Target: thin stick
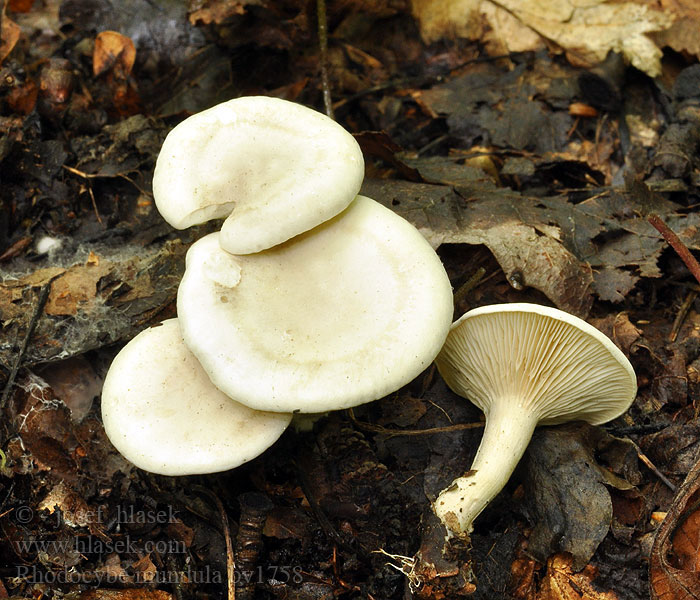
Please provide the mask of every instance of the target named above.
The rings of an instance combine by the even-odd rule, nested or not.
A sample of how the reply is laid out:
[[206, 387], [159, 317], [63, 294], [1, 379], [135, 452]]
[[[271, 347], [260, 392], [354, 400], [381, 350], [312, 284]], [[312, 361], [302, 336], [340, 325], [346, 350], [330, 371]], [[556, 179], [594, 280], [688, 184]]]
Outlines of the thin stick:
[[631, 440], [629, 440], [634, 447], [637, 453], [638, 457], [670, 490], [675, 493], [677, 490], [677, 486], [666, 477], [653, 463], [642, 451], [640, 447], [636, 443]]
[[240, 600], [254, 600], [257, 580], [254, 574], [258, 572], [258, 558], [264, 546], [262, 538], [264, 525], [268, 514], [275, 506], [265, 494], [258, 492], [246, 492], [238, 496], [241, 510], [235, 548], [236, 564], [239, 576], [236, 582], [236, 591]]
[[393, 436], [403, 436], [430, 435], [484, 427], [484, 423], [473, 423], [459, 424], [448, 426], [425, 429], [394, 429], [368, 423], [357, 420], [352, 409], [348, 409], [348, 414], [352, 422], [359, 428], [368, 431]]
[[479, 285], [486, 272], [484, 268], [480, 267], [472, 274], [464, 284], [462, 284], [454, 294], [454, 304], [456, 305], [466, 298], [471, 291]]
[[698, 296], [698, 292], [695, 290], [691, 290], [687, 295], [682, 305], [681, 306], [672, 326], [671, 332], [669, 334], [668, 338], [670, 342], [675, 342], [684, 321], [693, 303]]
[[653, 227], [657, 229], [662, 236], [678, 255], [698, 282], [700, 283], [700, 265], [684, 243], [680, 239], [666, 224], [657, 214], [649, 214], [647, 220]]
[[63, 166], [65, 169], [72, 173], [80, 176], [86, 179], [86, 183], [88, 192], [91, 200], [92, 206], [98, 222], [102, 225], [103, 223], [97, 207], [96, 201], [90, 180], [93, 177], [88, 174], [82, 172], [75, 168], [64, 165]]
[[[357, 548], [353, 547], [341, 537], [321, 507], [315, 495], [312, 485], [306, 472], [300, 465], [293, 462], [301, 489], [309, 504], [310, 508], [327, 537], [336, 545], [351, 553], [357, 552]], [[365, 550], [358, 541], [358, 543], [363, 551]]]
[[220, 499], [216, 495], [212, 494], [212, 496], [217, 506], [221, 517], [227, 553], [227, 568], [228, 590], [228, 600], [235, 600], [236, 596], [235, 589], [235, 560], [228, 519], [222, 503]]
[[321, 78], [324, 106], [327, 116], [333, 119], [334, 115], [331, 97], [328, 68], [328, 42], [327, 23], [326, 4], [325, 0], [317, 0], [317, 24], [320, 52], [319, 62], [320, 61]]
[[57, 276], [52, 278], [45, 284], [41, 288], [37, 305], [28, 326], [24, 339], [17, 355], [5, 385], [0, 401], [0, 411], [4, 410], [7, 401], [22, 362], [26, 354], [30, 342], [48, 299], [52, 283]]
[[235, 559], [228, 518], [224, 507], [218, 496], [209, 489], [199, 485], [194, 486], [195, 491], [204, 494], [214, 502], [220, 515], [226, 547], [227, 557], [228, 600], [236, 600], [235, 585]]

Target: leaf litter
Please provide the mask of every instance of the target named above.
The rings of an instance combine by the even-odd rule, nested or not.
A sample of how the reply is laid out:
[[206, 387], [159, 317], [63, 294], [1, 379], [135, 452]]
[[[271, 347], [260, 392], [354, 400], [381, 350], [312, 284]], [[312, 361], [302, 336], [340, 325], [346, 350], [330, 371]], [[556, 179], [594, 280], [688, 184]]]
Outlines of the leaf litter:
[[[102, 0], [9, 1], [0, 28], [0, 375], [8, 383], [16, 363], [19, 367], [2, 409], [0, 457], [0, 566], [0, 595], [137, 600], [226, 596], [226, 552], [217, 510], [196, 488], [201, 484], [222, 498], [236, 531], [238, 493], [255, 489], [274, 502], [264, 532], [256, 586], [260, 598], [372, 597], [574, 599], [695, 598], [697, 593], [697, 478], [700, 351], [697, 285], [646, 216], [657, 213], [691, 251], [700, 250], [697, 210], [697, 41], [691, 31], [698, 17], [689, 3], [519, 3], [349, 0], [328, 5], [330, 81], [338, 120], [359, 137], [368, 163], [364, 191], [414, 223], [440, 254], [456, 289], [463, 290], [456, 313], [487, 303], [529, 301], [551, 304], [590, 319], [629, 355], [639, 377], [639, 396], [628, 414], [602, 429], [574, 425], [542, 430], [510, 484], [478, 520], [470, 545], [443, 556], [439, 530], [431, 526], [428, 501], [469, 465], [480, 438], [480, 413], [450, 392], [431, 369], [396, 395], [347, 415], [331, 415], [306, 434], [289, 432], [274, 449], [236, 472], [181, 480], [155, 477], [135, 470], [110, 447], [99, 419], [99, 383], [119, 346], [145, 327], [171, 315], [184, 255], [194, 233], [176, 234], [159, 219], [150, 196], [152, 169], [164, 134], [183, 117], [234, 95], [269, 94], [322, 106], [314, 8], [301, 2], [129, 2], [119, 8]], [[411, 579], [417, 550], [424, 552], [422, 581]], [[34, 323], [35, 330], [23, 354], [18, 351]], [[48, 284], [46, 304], [37, 312], [39, 295]]]

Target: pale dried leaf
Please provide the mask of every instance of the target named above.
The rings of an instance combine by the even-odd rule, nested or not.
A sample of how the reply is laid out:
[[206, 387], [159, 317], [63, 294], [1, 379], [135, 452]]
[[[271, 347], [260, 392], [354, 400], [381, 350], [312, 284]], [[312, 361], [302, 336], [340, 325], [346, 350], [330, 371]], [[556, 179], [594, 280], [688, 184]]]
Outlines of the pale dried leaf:
[[700, 37], [698, 33], [700, 26], [700, 4], [695, 0], [660, 0], [661, 7], [668, 13], [673, 15], [675, 19], [671, 27], [652, 36], [659, 47], [668, 46], [678, 52], [685, 52], [700, 57]]
[[582, 62], [593, 64], [603, 61], [611, 50], [624, 55], [632, 65], [652, 76], [660, 75], [662, 50], [645, 34], [667, 30], [673, 24], [673, 18], [668, 14], [634, 2], [613, 3], [602, 0], [583, 1], [579, 0], [502, 0], [497, 3], [486, 0], [413, 0], [413, 11], [419, 22], [423, 38], [428, 41], [457, 36], [480, 40], [490, 45], [493, 51], [517, 52], [534, 50], [542, 47], [545, 40], [553, 42]]

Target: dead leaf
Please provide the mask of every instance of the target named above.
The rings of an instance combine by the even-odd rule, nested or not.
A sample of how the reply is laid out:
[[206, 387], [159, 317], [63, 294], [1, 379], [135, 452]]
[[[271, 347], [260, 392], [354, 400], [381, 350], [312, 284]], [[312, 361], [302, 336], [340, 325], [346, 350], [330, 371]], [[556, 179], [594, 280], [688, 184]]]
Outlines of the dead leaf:
[[537, 561], [528, 556], [522, 555], [517, 557], [511, 565], [510, 574], [511, 586], [511, 592], [513, 600], [531, 600], [535, 591], [536, 586], [535, 579], [535, 571], [537, 567]]
[[617, 3], [599, 0], [584, 3], [553, 0], [501, 0], [497, 3], [486, 0], [412, 0], [413, 12], [419, 22], [422, 36], [427, 43], [446, 37], [466, 37], [484, 42], [494, 54], [531, 51], [543, 48], [545, 40], [554, 43], [582, 63], [595, 64], [603, 61], [610, 51], [620, 52], [637, 68], [654, 77], [660, 75], [662, 51], [646, 34], [667, 29], [674, 23], [672, 17], [647, 5], [630, 2]]
[[31, 10], [34, 0], [9, 0], [7, 7], [10, 11], [14, 12], [27, 13]]
[[[95, 573], [100, 577], [104, 578], [111, 582], [134, 583], [135, 576], [129, 574], [122, 565], [120, 556], [115, 553], [107, 556], [104, 564], [95, 569]], [[121, 597], [120, 596], [112, 597], [116, 600]], [[134, 592], [137, 590], [129, 590]]]
[[700, 37], [697, 33], [700, 26], [700, 7], [695, 0], [660, 0], [659, 4], [663, 10], [674, 17], [671, 27], [651, 35], [659, 47], [668, 46], [678, 52], [686, 52], [700, 58]]
[[155, 565], [152, 561], [149, 554], [145, 556], [133, 564], [132, 567], [135, 573], [136, 580], [141, 583], [148, 583], [153, 581], [157, 575], [157, 569]]
[[98, 266], [90, 266], [82, 260], [68, 269], [56, 267], [44, 268], [14, 279], [8, 274], [0, 284], [0, 321], [2, 334], [0, 338], [0, 363], [11, 364], [15, 357], [14, 340], [19, 339], [34, 314], [39, 288], [54, 278], [44, 317], [39, 320], [32, 344], [25, 357], [25, 365], [65, 358], [133, 336], [155, 318], [162, 321], [164, 309], [174, 300], [183, 267], [182, 260], [187, 246], [176, 240], [159, 246], [147, 247], [136, 245], [130, 249], [122, 248], [108, 254], [102, 254]]
[[57, 509], [61, 511], [61, 521], [70, 527], [89, 527], [95, 525], [99, 525], [100, 519], [98, 512], [90, 509], [86, 501], [73, 490], [68, 487], [63, 480], [56, 484], [38, 506], [38, 510], [47, 510], [50, 514], [54, 514]]
[[77, 443], [72, 433], [72, 426], [68, 409], [60, 400], [56, 399], [51, 389], [43, 380], [31, 373], [17, 383], [19, 389], [16, 393], [13, 414], [14, 424], [25, 448], [29, 451], [38, 470], [51, 470], [57, 475], [69, 481], [74, 481], [77, 475], [77, 465], [72, 453]]
[[593, 276], [594, 282], [594, 288], [600, 299], [616, 303], [622, 302], [627, 294], [633, 289], [640, 278], [637, 276], [627, 271], [609, 267], [605, 267], [594, 272]]
[[213, 24], [220, 24], [234, 16], [246, 14], [246, 6], [262, 5], [260, 0], [245, 0], [241, 1], [221, 0], [205, 0], [202, 2], [191, 1], [189, 9], [189, 21], [191, 25], [195, 26], [199, 24], [208, 25]]
[[195, 535], [195, 531], [191, 528], [183, 523], [180, 519], [176, 518], [169, 522], [166, 529], [168, 534], [173, 538], [183, 541], [188, 549], [193, 543]]
[[697, 506], [700, 495], [700, 460], [691, 469], [676, 495], [666, 517], [656, 533], [649, 562], [649, 575], [652, 600], [688, 600], [700, 598], [700, 573], [698, 573], [698, 549], [700, 545], [700, 511]]
[[11, 88], [7, 96], [7, 102], [9, 107], [16, 113], [23, 115], [28, 115], [35, 107], [39, 93], [39, 89], [33, 81], [29, 80], [22, 85]]
[[511, 70], [498, 63], [477, 63], [470, 65], [457, 76], [418, 93], [421, 103], [432, 112], [447, 115], [447, 124], [451, 133], [468, 147], [476, 144], [520, 150], [532, 150], [539, 154], [560, 151], [569, 143], [569, 132], [574, 121], [567, 111], [554, 109], [542, 99], [550, 96], [567, 104], [575, 97], [576, 91], [572, 69], [567, 70], [551, 61], [544, 59], [531, 67], [524, 63], [516, 64]]
[[564, 553], [554, 555], [547, 560], [547, 571], [541, 583], [539, 591], [536, 596], [536, 600], [618, 600], [618, 596], [612, 592], [599, 591], [593, 582], [597, 574], [595, 568], [589, 565], [581, 573], [575, 573], [572, 568], [572, 560], [570, 555]]
[[628, 358], [634, 350], [634, 347], [640, 339], [642, 335], [642, 331], [631, 322], [627, 313], [622, 312], [615, 314], [611, 314], [605, 318], [599, 319], [591, 319], [590, 322], [592, 324], [615, 342]]
[[14, 258], [20, 255], [25, 249], [31, 245], [32, 241], [32, 237], [28, 236], [20, 238], [0, 254], [0, 262]]
[[56, 397], [64, 402], [71, 412], [71, 420], [75, 423], [81, 422], [88, 414], [93, 404], [93, 400], [99, 395], [103, 384], [103, 377], [98, 376], [90, 362], [84, 356], [78, 356], [49, 364], [39, 369], [38, 373], [50, 386]]
[[115, 31], [103, 31], [96, 36], [93, 54], [93, 75], [99, 76], [111, 70], [118, 79], [126, 79], [130, 74], [134, 64], [136, 55], [136, 50], [133, 41], [129, 38]]
[[391, 208], [416, 226], [434, 247], [447, 243], [484, 244], [491, 250], [507, 277], [517, 275], [524, 285], [533, 287], [543, 292], [560, 308], [579, 316], [586, 316], [592, 302], [592, 274], [589, 266], [567, 250], [557, 237], [559, 229], [549, 224], [535, 209], [542, 200], [525, 198], [509, 190], [493, 190], [488, 186], [473, 185], [471, 194], [465, 183], [460, 192], [471, 201], [466, 201], [448, 187], [398, 181], [370, 180], [365, 179], [361, 192]]
[[45, 309], [46, 315], [67, 316], [75, 315], [79, 309], [95, 301], [98, 281], [110, 271], [111, 267], [110, 263], [104, 263], [100, 266], [93, 266], [88, 262], [85, 266], [77, 265], [70, 268], [60, 277], [56, 279], [52, 285], [50, 294]]
[[20, 37], [21, 31], [20, 27], [5, 15], [3, 14], [0, 31], [0, 65], [4, 61], [14, 48]]
[[279, 539], [291, 539], [289, 538], [303, 539], [313, 530], [313, 522], [305, 511], [298, 508], [290, 507], [275, 507], [266, 518], [263, 534], [267, 537], [271, 537]]
[[396, 155], [403, 149], [391, 139], [389, 135], [384, 132], [365, 131], [354, 136], [360, 146], [364, 155], [367, 155], [381, 159], [392, 165], [403, 178], [412, 181], [419, 182], [423, 181], [418, 171], [414, 168], [410, 167]]
[[542, 561], [553, 552], [566, 552], [572, 554], [568, 565], [576, 571], [583, 569], [609, 531], [612, 519], [612, 503], [608, 487], [612, 486], [618, 489], [632, 489], [631, 484], [599, 465], [594, 455], [600, 444], [605, 441], [605, 434], [595, 427], [580, 423], [548, 428], [542, 428], [535, 432], [524, 459], [526, 471], [525, 485], [528, 509], [535, 523], [529, 539], [529, 552]]

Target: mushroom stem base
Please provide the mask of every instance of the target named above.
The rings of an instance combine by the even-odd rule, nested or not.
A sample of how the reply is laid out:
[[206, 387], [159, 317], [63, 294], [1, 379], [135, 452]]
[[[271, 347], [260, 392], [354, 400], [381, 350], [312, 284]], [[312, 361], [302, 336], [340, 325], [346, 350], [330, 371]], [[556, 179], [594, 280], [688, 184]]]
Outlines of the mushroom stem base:
[[450, 535], [461, 537], [467, 536], [473, 530], [473, 521], [501, 490], [507, 482], [525, 451], [537, 424], [537, 416], [516, 400], [495, 403], [486, 414], [486, 426], [478, 451], [470, 469], [440, 493], [433, 505], [435, 512], [446, 527]]

